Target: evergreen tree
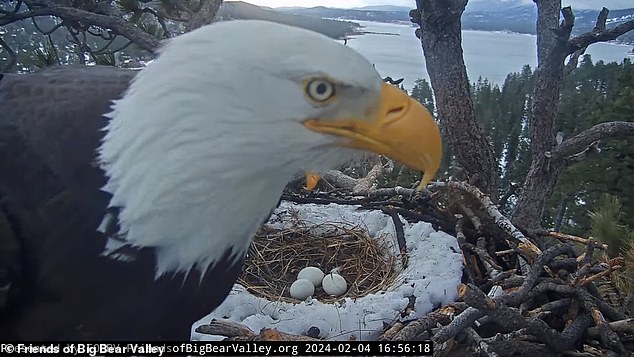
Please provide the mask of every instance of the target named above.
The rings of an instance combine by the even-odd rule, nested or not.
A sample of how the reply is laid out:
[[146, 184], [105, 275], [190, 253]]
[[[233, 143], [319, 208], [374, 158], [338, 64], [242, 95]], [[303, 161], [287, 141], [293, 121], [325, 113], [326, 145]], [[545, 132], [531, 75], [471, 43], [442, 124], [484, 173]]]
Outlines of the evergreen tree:
[[[587, 214], [588, 208], [597, 207], [602, 195], [608, 193], [619, 198], [622, 204], [623, 222], [634, 228], [634, 149], [625, 139], [602, 142], [597, 145], [602, 151], [598, 156], [589, 150], [590, 157], [571, 166], [563, 174], [555, 192], [561, 197], [567, 195], [574, 198], [568, 203], [569, 231], [581, 233], [587, 231], [590, 224]], [[627, 59], [621, 64], [599, 62], [593, 65], [587, 56], [579, 67], [566, 82], [565, 92], [562, 92], [562, 109], [558, 116], [561, 129], [574, 133], [596, 124], [612, 120], [632, 121], [634, 110], [634, 65]]]
[[410, 96], [414, 98], [426, 107], [431, 113], [435, 113], [435, 106], [432, 89], [429, 83], [424, 79], [417, 79], [413, 88], [412, 88]]
[[[622, 203], [623, 223], [634, 228], [634, 146], [627, 144], [627, 139], [605, 141], [597, 145], [603, 151], [599, 155], [588, 149], [587, 158], [568, 167], [562, 175], [547, 208], [543, 225], [586, 236], [590, 230], [589, 209], [597, 206], [602, 195], [608, 193], [618, 197]], [[533, 73], [529, 66], [525, 66], [521, 72], [509, 74], [501, 88], [480, 77], [472, 86], [475, 113], [481, 126], [485, 128], [494, 148], [500, 171], [501, 195], [513, 184], [520, 186], [528, 172], [531, 156], [528, 122], [532, 103]], [[629, 59], [620, 64], [598, 62], [594, 64], [587, 54], [580, 62], [580, 66], [567, 76], [562, 88], [557, 126], [562, 138], [570, 137], [596, 124], [608, 121], [632, 121], [634, 110], [634, 66]]]

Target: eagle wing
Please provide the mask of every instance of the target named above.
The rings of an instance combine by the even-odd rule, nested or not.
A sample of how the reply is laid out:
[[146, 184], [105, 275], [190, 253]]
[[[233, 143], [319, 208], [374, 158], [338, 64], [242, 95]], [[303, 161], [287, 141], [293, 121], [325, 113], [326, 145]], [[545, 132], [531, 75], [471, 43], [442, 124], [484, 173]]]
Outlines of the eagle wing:
[[96, 161], [96, 150], [104, 133], [102, 129], [108, 120], [103, 114], [109, 112], [112, 101], [122, 96], [136, 72], [112, 67], [73, 67], [57, 68], [27, 75], [5, 74], [0, 80], [0, 284], [10, 285], [4, 304], [0, 304], [0, 335], [20, 339], [157, 339], [161, 338], [188, 339], [192, 323], [222, 302], [240, 271], [240, 267], [219, 263], [223, 270], [209, 269], [204, 278], [195, 275], [166, 277], [156, 280], [154, 273], [155, 258], [151, 247], [139, 251], [134, 262], [123, 262], [100, 256], [108, 239], [96, 230], [105, 214], [110, 196], [99, 189], [105, 184], [105, 178]]

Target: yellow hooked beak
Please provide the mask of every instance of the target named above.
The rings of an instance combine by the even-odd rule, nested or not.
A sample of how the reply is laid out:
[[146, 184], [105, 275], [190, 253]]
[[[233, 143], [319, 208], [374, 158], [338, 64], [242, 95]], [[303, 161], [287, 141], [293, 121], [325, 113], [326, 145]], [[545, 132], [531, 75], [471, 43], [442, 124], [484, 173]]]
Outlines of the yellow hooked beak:
[[[378, 115], [374, 114], [371, 118], [325, 120], [309, 119], [304, 122], [305, 127], [316, 132], [334, 135], [349, 139], [340, 144], [344, 146], [370, 151], [389, 157], [406, 165], [415, 170], [423, 171], [423, 176], [417, 190], [423, 189], [435, 175], [440, 165], [442, 154], [442, 148], [440, 132], [430, 113], [417, 101], [411, 98], [395, 86], [384, 83], [381, 91]], [[308, 177], [314, 181], [314, 174], [310, 173]]]

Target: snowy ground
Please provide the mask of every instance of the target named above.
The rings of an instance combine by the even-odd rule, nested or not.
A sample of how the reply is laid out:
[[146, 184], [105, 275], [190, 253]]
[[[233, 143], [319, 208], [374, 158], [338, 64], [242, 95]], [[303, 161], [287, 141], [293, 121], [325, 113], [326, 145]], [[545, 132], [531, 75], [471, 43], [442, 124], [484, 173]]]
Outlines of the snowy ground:
[[[264, 327], [275, 328], [286, 333], [305, 334], [312, 326], [319, 327], [321, 338], [332, 340], [373, 340], [381, 333], [384, 323], [391, 323], [399, 319], [406, 320], [422, 316], [436, 307], [455, 300], [457, 295], [456, 288], [462, 276], [462, 257], [455, 238], [443, 232], [436, 232], [428, 222], [409, 224], [403, 218], [404, 229], [409, 255], [408, 267], [400, 273], [400, 278], [389, 291], [364, 296], [353, 301], [347, 297], [342, 303], [326, 304], [310, 298], [306, 301], [295, 304], [271, 301], [251, 295], [242, 285], [236, 284], [227, 299], [216, 310], [193, 325], [192, 330], [192, 340], [220, 340], [224, 337], [199, 334], [193, 331], [198, 325], [208, 323], [212, 318], [227, 319], [244, 324], [257, 333]], [[295, 211], [300, 219], [315, 224], [326, 222], [338, 222], [367, 228], [370, 237], [381, 237], [387, 232], [393, 247], [397, 252], [396, 236], [392, 219], [380, 211], [357, 210], [357, 206], [332, 204], [328, 205], [298, 204], [283, 202], [268, 222], [278, 228], [289, 226], [292, 220], [290, 212]], [[413, 294], [416, 298], [414, 311], [404, 318], [400, 316]]]

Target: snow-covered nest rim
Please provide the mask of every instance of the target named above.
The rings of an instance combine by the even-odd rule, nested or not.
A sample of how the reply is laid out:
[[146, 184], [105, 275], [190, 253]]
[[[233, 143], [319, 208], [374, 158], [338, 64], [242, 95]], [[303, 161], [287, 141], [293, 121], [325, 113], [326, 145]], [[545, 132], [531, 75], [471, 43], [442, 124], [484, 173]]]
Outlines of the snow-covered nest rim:
[[326, 222], [318, 224], [312, 224], [296, 219], [290, 228], [278, 229], [266, 224], [258, 232], [250, 248], [243, 268], [243, 272], [238, 282], [254, 295], [272, 301], [279, 301], [298, 304], [302, 301], [289, 297], [289, 288], [296, 279], [300, 270], [310, 266], [319, 268], [327, 274], [336, 267], [348, 283], [348, 289], [344, 295], [336, 297], [328, 296], [321, 287], [317, 288], [313, 297], [324, 303], [332, 303], [348, 297], [354, 299], [388, 289], [393, 286], [402, 269], [394, 250], [386, 243], [390, 240], [370, 237], [367, 231], [361, 227], [348, 225], [340, 222]]

